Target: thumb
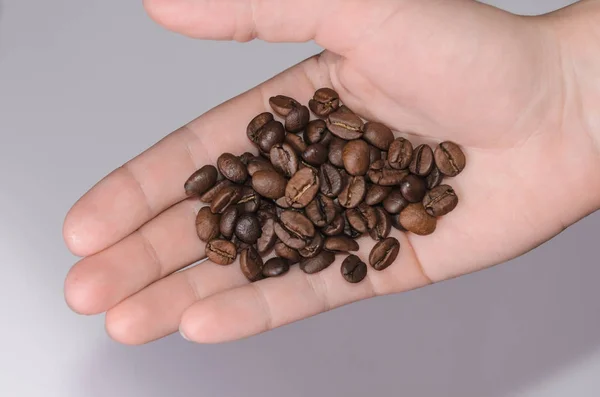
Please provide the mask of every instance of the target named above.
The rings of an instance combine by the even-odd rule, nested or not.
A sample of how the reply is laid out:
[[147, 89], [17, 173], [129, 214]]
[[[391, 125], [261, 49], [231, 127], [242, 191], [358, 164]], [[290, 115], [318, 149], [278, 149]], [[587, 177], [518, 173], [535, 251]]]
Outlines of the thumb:
[[184, 35], [202, 39], [248, 41], [256, 38], [271, 42], [302, 42], [313, 40], [322, 47], [340, 53], [349, 48], [371, 30], [378, 27], [396, 11], [400, 2], [381, 0], [201, 0], [144, 0], [144, 6], [150, 17], [165, 28]]

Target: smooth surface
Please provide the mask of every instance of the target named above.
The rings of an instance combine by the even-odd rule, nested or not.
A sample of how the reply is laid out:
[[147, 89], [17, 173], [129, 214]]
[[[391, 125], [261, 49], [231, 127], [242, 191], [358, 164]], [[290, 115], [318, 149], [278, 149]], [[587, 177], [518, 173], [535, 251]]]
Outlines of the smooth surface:
[[[71, 205], [97, 180], [174, 129], [221, 102], [253, 86], [319, 50], [314, 44], [283, 45], [198, 42], [169, 33], [149, 21], [139, 1], [0, 0], [0, 168], [2, 220], [0, 224], [0, 262], [2, 269], [0, 348], [0, 396], [43, 397], [286, 396], [394, 396], [600, 396], [600, 334], [597, 238], [600, 228], [600, 213], [591, 216], [524, 257], [492, 269], [413, 292], [364, 301], [240, 342], [210, 346], [192, 345], [176, 335], [142, 347], [126, 347], [111, 341], [104, 332], [103, 316], [83, 317], [70, 312], [63, 301], [63, 279], [76, 258], [69, 254], [61, 238], [62, 219]], [[566, 5], [567, 1], [497, 1], [491, 3], [521, 14], [535, 14]], [[253, 67], [242, 73], [250, 59]], [[265, 374], [276, 380], [265, 382]]]

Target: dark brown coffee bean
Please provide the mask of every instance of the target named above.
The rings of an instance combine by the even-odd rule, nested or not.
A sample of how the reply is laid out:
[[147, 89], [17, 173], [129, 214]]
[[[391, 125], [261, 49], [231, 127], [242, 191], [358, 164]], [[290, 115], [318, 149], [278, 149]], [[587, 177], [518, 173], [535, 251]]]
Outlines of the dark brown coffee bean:
[[331, 223], [322, 229], [323, 234], [327, 236], [334, 236], [342, 234], [344, 230], [345, 222], [345, 218], [342, 214], [338, 213]]
[[382, 203], [385, 198], [389, 195], [392, 190], [392, 187], [373, 184], [368, 187], [366, 195], [364, 201], [367, 205], [373, 206]]
[[344, 235], [339, 236], [334, 236], [325, 238], [324, 248], [330, 251], [339, 252], [343, 252], [358, 251], [359, 247], [358, 243], [353, 239]]
[[369, 206], [365, 203], [361, 203], [357, 208], [351, 208], [346, 211], [346, 217], [352, 228], [362, 233], [364, 233], [375, 227], [377, 220], [377, 215], [373, 207]]
[[275, 171], [273, 165], [266, 159], [262, 157], [254, 157], [248, 161], [248, 163], [246, 167], [249, 175], [252, 176], [257, 172], [262, 171]]
[[372, 267], [376, 270], [380, 271], [385, 269], [391, 265], [396, 259], [398, 255], [400, 247], [400, 243], [397, 239], [392, 237], [389, 237], [378, 242], [373, 248], [370, 253], [369, 258], [369, 262]]
[[303, 106], [293, 107], [285, 117], [285, 129], [290, 132], [295, 133], [299, 132], [305, 129], [309, 121], [310, 117], [309, 109], [305, 106], [301, 105]]
[[434, 157], [433, 152], [430, 146], [426, 144], [422, 144], [415, 148], [413, 154], [411, 162], [409, 166], [410, 172], [416, 175], [421, 176], [427, 176], [431, 171], [433, 167], [434, 163]]
[[249, 247], [241, 251], [240, 258], [240, 267], [244, 275], [248, 280], [252, 282], [257, 281], [263, 278], [263, 271], [264, 265], [263, 260], [257, 251], [253, 247]]
[[288, 272], [290, 267], [290, 263], [286, 259], [277, 257], [273, 257], [266, 262], [262, 270], [263, 277], [275, 277], [280, 276]]
[[330, 164], [326, 163], [320, 167], [319, 174], [321, 183], [320, 188], [321, 193], [331, 198], [336, 198], [342, 190], [343, 186], [343, 182], [342, 177], [338, 169]]
[[218, 237], [220, 233], [219, 227], [220, 219], [220, 215], [212, 213], [209, 207], [207, 206], [201, 208], [198, 213], [195, 221], [197, 234], [201, 241], [207, 242]]
[[290, 178], [298, 171], [299, 167], [299, 161], [298, 156], [293, 148], [287, 143], [274, 145], [271, 149], [270, 154], [270, 160], [274, 168], [288, 178]]
[[403, 180], [400, 186], [400, 190], [405, 199], [410, 202], [414, 203], [422, 201], [424, 196], [427, 191], [426, 183], [424, 179], [415, 175], [410, 174]]
[[369, 145], [364, 140], [357, 139], [349, 142], [343, 147], [342, 158], [346, 171], [351, 175], [365, 175], [369, 169], [370, 153]]
[[413, 147], [410, 141], [404, 138], [400, 137], [394, 140], [390, 145], [388, 152], [387, 159], [391, 168], [396, 169], [404, 169], [408, 168], [411, 162], [413, 154]]
[[213, 213], [222, 213], [229, 207], [234, 205], [238, 202], [242, 195], [242, 190], [240, 186], [232, 185], [222, 189], [215, 196], [211, 202], [210, 208]]
[[269, 219], [276, 219], [277, 215], [276, 206], [271, 200], [262, 199], [260, 207], [258, 211], [256, 211], [262, 226]]
[[184, 184], [184, 189], [187, 196], [198, 196], [202, 195], [215, 185], [218, 177], [218, 173], [216, 168], [211, 165], [205, 165], [191, 175], [188, 179]]
[[298, 250], [301, 257], [306, 258], [311, 258], [315, 256], [320, 253], [324, 246], [324, 237], [318, 232], [316, 232], [315, 235], [309, 243], [303, 248]]
[[260, 222], [257, 216], [253, 214], [243, 214], [239, 216], [234, 232], [236, 236], [242, 241], [249, 244], [253, 244], [257, 241], [261, 234], [261, 227]]
[[342, 154], [343, 154], [343, 149], [347, 142], [344, 140], [335, 136], [331, 140], [329, 147], [328, 159], [331, 164], [342, 169], [344, 166]]
[[362, 233], [352, 228], [345, 212], [344, 213], [344, 229], [343, 234], [354, 239], [355, 239], [359, 237], [364, 233]]
[[305, 247], [307, 243], [306, 239], [305, 239], [294, 234], [288, 230], [280, 223], [274, 223], [274, 229], [275, 233], [280, 240], [287, 246], [296, 250], [301, 249]]
[[256, 242], [256, 248], [258, 252], [261, 256], [265, 256], [274, 246], [277, 240], [277, 237], [274, 230], [275, 219], [268, 219], [262, 226], [261, 232], [260, 236]]
[[436, 165], [434, 165], [430, 173], [426, 178], [426, 182], [427, 186], [428, 189], [432, 189], [440, 185], [444, 179], [444, 175], [439, 169]]
[[215, 239], [208, 242], [205, 249], [208, 259], [215, 263], [219, 265], [229, 265], [234, 262], [237, 256], [237, 249], [234, 243], [230, 241], [225, 240], [221, 239]]
[[315, 226], [320, 227], [324, 227], [333, 221], [333, 220], [337, 214], [336, 206], [333, 199], [327, 197], [323, 195], [317, 195], [315, 198], [305, 209], [306, 216], [312, 221]]
[[369, 154], [370, 164], [382, 159], [385, 152], [383, 152], [379, 149], [371, 145], [369, 145], [369, 150], [370, 150]]
[[320, 180], [318, 174], [313, 168], [307, 167], [300, 170], [288, 181], [285, 192], [285, 196], [288, 204], [295, 208], [304, 208], [313, 200], [320, 188]]
[[322, 143], [322, 141], [328, 132], [325, 121], [318, 119], [309, 122], [306, 129], [304, 133], [304, 141], [309, 144], [318, 143]]
[[257, 212], [260, 206], [261, 200], [260, 195], [255, 192], [250, 186], [246, 186], [242, 188], [242, 193], [241, 197], [238, 202], [237, 205], [241, 212], [252, 213]]
[[393, 189], [383, 202], [383, 205], [386, 211], [391, 214], [397, 214], [401, 212], [405, 208], [410, 204], [404, 197], [399, 189]]
[[244, 152], [242, 155], [238, 156], [238, 157], [242, 163], [246, 166], [247, 166], [250, 161], [256, 157], [255, 155], [249, 152]]
[[242, 241], [234, 234], [231, 239], [231, 241], [234, 245], [236, 247], [236, 251], [239, 255], [243, 250], [252, 246], [251, 244], [248, 244]]
[[346, 208], [353, 208], [359, 205], [363, 200], [366, 194], [366, 182], [364, 176], [349, 176], [346, 181], [344, 187], [338, 197], [338, 200], [341, 205]]
[[254, 117], [250, 122], [247, 127], [247, 136], [252, 143], [257, 143], [258, 134], [259, 130], [263, 127], [269, 122], [274, 120], [273, 114], [269, 112], [263, 112]]
[[313, 274], [321, 271], [327, 268], [333, 263], [335, 259], [335, 254], [329, 251], [322, 250], [318, 255], [312, 258], [308, 258], [301, 261], [299, 266], [302, 271], [308, 274]]
[[387, 167], [385, 161], [381, 160], [371, 164], [371, 165], [367, 175], [370, 181], [376, 184], [384, 186], [393, 186], [400, 185], [401, 181], [410, 173], [406, 170], [398, 170]]
[[363, 126], [363, 123], [360, 117], [351, 113], [334, 112], [330, 114], [327, 120], [327, 126], [330, 132], [340, 138], [347, 140], [359, 139], [363, 134], [362, 130]]
[[259, 171], [254, 174], [252, 178], [252, 187], [257, 193], [264, 197], [276, 200], [277, 199], [284, 196], [286, 187], [288, 181], [280, 174], [274, 171]]
[[367, 266], [358, 256], [354, 255], [350, 255], [343, 260], [341, 267], [341, 273], [345, 280], [351, 283], [357, 283], [361, 281], [366, 277], [367, 273]]
[[302, 105], [294, 99], [290, 97], [283, 95], [277, 95], [269, 98], [269, 103], [274, 112], [278, 115], [282, 117], [286, 117], [290, 112], [294, 108]]
[[388, 127], [381, 123], [375, 122], [366, 122], [363, 128], [364, 134], [362, 138], [370, 144], [384, 151], [388, 151], [390, 145], [394, 140], [394, 136], [392, 132]]
[[437, 223], [437, 219], [434, 217], [428, 214], [421, 203], [416, 203], [412, 204], [409, 204], [400, 214], [399, 220], [401, 225], [408, 231], [418, 235], [430, 235], [435, 231]]
[[272, 146], [279, 143], [283, 142], [285, 138], [285, 130], [282, 123], [275, 120], [271, 120], [258, 130], [254, 135], [254, 139], [251, 138], [251, 141], [260, 149], [261, 153], [268, 155]]
[[448, 185], [441, 185], [434, 188], [426, 194], [423, 200], [423, 205], [427, 213], [432, 216], [437, 217], [443, 216], [455, 209], [458, 203], [458, 197], [452, 187]]
[[289, 133], [290, 134], [286, 134], [284, 142], [291, 146], [294, 150], [297, 155], [301, 155], [306, 149], [307, 145], [306, 144], [301, 136], [295, 134]]
[[222, 179], [224, 180], [219, 181], [211, 188], [205, 193], [204, 194], [200, 196], [200, 201], [206, 203], [211, 203], [214, 198], [218, 193], [225, 188], [233, 185], [233, 183], [226, 179]]
[[279, 240], [275, 245], [274, 250], [276, 255], [281, 258], [287, 259], [290, 265], [297, 263], [301, 260], [301, 256], [297, 250], [289, 247]]
[[[231, 206], [225, 210], [222, 215], [220, 220], [220, 224], [219, 228], [222, 235], [227, 238], [231, 238], [234, 234], [235, 226], [237, 223], [238, 218], [240, 214], [240, 211], [237, 206]], [[218, 237], [218, 235], [213, 237], [214, 238]]]
[[338, 109], [337, 111], [341, 113], [349, 113], [354, 114], [354, 112], [349, 108], [345, 105], [341, 105]]
[[309, 102], [309, 106], [311, 111], [318, 117], [326, 117], [333, 112], [339, 107], [339, 96], [335, 90], [328, 88], [319, 88], [315, 93], [313, 97]]
[[459, 174], [465, 168], [466, 162], [466, 158], [463, 152], [458, 145], [450, 141], [446, 141], [441, 143], [440, 143], [436, 149], [434, 156], [436, 165], [442, 173], [448, 176], [453, 177]]
[[381, 240], [388, 237], [391, 230], [392, 222], [390, 214], [381, 207], [376, 207], [375, 210], [377, 217], [377, 221], [375, 227], [369, 231], [371, 238], [375, 240]]
[[328, 152], [327, 147], [319, 143], [315, 143], [308, 146], [302, 155], [303, 160], [309, 164], [315, 166], [319, 166], [327, 161], [328, 157]]
[[280, 216], [280, 223], [289, 231], [296, 236], [305, 240], [311, 239], [315, 234], [315, 229], [313, 224], [303, 213], [296, 211], [288, 210], [283, 212]]
[[292, 208], [287, 202], [287, 200], [285, 196], [280, 198], [275, 201], [276, 206], [277, 214], [279, 214], [281, 209], [288, 209]]
[[248, 175], [246, 168], [239, 158], [229, 153], [224, 153], [219, 156], [217, 161], [217, 165], [220, 172], [224, 177], [236, 183], [242, 184], [246, 179]]
[[400, 214], [393, 214], [395, 215], [391, 215], [391, 221], [392, 227], [400, 231], [404, 232], [408, 231], [401, 225], [400, 220]]

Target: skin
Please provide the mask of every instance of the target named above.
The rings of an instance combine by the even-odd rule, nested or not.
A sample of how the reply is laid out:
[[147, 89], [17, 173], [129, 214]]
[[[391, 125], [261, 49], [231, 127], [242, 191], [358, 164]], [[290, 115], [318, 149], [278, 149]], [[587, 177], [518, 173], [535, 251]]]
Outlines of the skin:
[[[65, 281], [65, 300], [74, 311], [87, 315], [106, 312], [106, 328], [111, 337], [125, 344], [142, 344], [180, 330], [190, 340], [202, 343], [222, 342], [246, 337], [362, 299], [410, 290], [486, 268], [526, 253], [600, 207], [600, 120], [596, 114], [600, 106], [600, 28], [597, 23], [600, 1], [588, 0], [548, 15], [522, 18], [470, 0], [328, 0], [261, 0], [146, 0], [144, 4], [151, 18], [168, 29], [196, 38], [241, 41], [300, 42], [313, 39], [327, 50], [295, 66], [259, 86], [215, 108], [171, 134], [100, 181], [71, 208], [64, 223], [64, 238], [71, 252], [83, 258], [73, 266]], [[237, 154], [253, 149], [243, 133], [250, 118], [269, 109], [268, 97], [283, 93], [307, 104], [315, 89], [326, 86], [336, 89], [347, 106], [370, 120], [382, 122], [416, 142], [457, 141], [465, 150], [468, 168], [450, 182], [461, 199], [457, 209], [439, 221], [435, 234], [424, 237], [393, 232], [402, 245], [397, 261], [381, 273], [370, 269], [365, 280], [352, 286], [339, 273], [342, 255], [326, 271], [307, 276], [295, 265], [286, 276], [249, 284], [239, 270], [239, 262], [224, 267], [208, 262], [174, 273], [204, 257], [204, 244], [195, 236], [194, 216], [202, 204], [185, 198], [183, 183], [201, 165], [216, 163], [215, 154], [227, 151]], [[360, 240], [359, 256], [366, 259], [374, 243], [369, 237]], [[212, 131], [230, 131], [215, 139]]]

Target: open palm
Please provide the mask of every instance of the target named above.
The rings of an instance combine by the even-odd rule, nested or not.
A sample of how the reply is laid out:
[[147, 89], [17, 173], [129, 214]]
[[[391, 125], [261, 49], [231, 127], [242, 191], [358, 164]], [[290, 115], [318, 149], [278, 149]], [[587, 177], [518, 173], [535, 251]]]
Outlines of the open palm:
[[[568, 205], [584, 180], [598, 182], [591, 170], [598, 167], [598, 157], [577, 113], [565, 108], [565, 101], [573, 89], [563, 76], [561, 57], [553, 36], [543, 20], [527, 20], [469, 1], [285, 1], [146, 0], [149, 15], [168, 28], [199, 38], [249, 40], [256, 37], [269, 41], [303, 41], [313, 39], [327, 49], [248, 92], [217, 107], [173, 133], [102, 180], [70, 210], [63, 229], [68, 248], [84, 258], [71, 269], [65, 284], [67, 302], [77, 312], [91, 314], [107, 311], [107, 332], [123, 343], [144, 343], [176, 331], [179, 326], [188, 338], [201, 342], [219, 342], [251, 335], [361, 299], [409, 290], [494, 265], [526, 252], [598, 207], [594, 197], [579, 197], [577, 206]], [[307, 276], [296, 266], [285, 276], [249, 284], [236, 264], [224, 267], [207, 262], [176, 272], [204, 257], [204, 244], [197, 237], [194, 225], [195, 214], [203, 204], [185, 197], [183, 183], [191, 173], [223, 152], [238, 154], [254, 150], [244, 133], [249, 120], [262, 111], [269, 111], [268, 97], [279, 94], [289, 95], [306, 104], [317, 87], [333, 87], [347, 106], [365, 118], [383, 122], [415, 143], [453, 140], [464, 148], [468, 160], [465, 172], [449, 181], [461, 199], [458, 208], [439, 220], [436, 232], [428, 237], [391, 231], [402, 245], [396, 262], [383, 272], [370, 271], [363, 283], [349, 284], [340, 276], [339, 261], [320, 273]], [[369, 237], [360, 239], [360, 257], [366, 258], [374, 243]]]

